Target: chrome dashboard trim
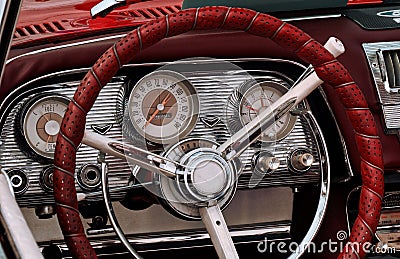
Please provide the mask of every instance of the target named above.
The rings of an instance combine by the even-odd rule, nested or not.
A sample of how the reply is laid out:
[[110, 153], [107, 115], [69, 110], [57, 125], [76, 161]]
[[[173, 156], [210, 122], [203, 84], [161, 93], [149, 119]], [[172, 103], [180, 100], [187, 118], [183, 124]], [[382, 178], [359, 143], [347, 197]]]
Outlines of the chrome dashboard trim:
[[[212, 245], [209, 235], [205, 230], [199, 229], [201, 230], [189, 230], [180, 232], [150, 234], [142, 235], [129, 235], [127, 238], [129, 242], [132, 246], [137, 247], [139, 252], [153, 252], [189, 248], [194, 248], [211, 247]], [[230, 227], [230, 233], [235, 244], [242, 244], [259, 243], [264, 241], [267, 236], [269, 241], [290, 241], [290, 222], [278, 222], [273, 224], [269, 223], [262, 224], [258, 224], [254, 226], [240, 226]], [[117, 238], [109, 237], [102, 238], [96, 238], [90, 239], [92, 245], [95, 249], [99, 249], [98, 255], [110, 255], [108, 254], [101, 253], [102, 249], [108, 250], [114, 247], [113, 255], [119, 255], [128, 254], [128, 252], [123, 248], [121, 243]], [[64, 241], [56, 241], [51, 244], [57, 246], [62, 252], [64, 258], [72, 258], [68, 256], [68, 249]], [[41, 243], [38, 245], [42, 248], [50, 244], [46, 243]]]
[[[320, 142], [317, 146], [323, 149], [318, 152], [318, 154], [326, 154], [326, 157], [319, 159], [322, 168], [320, 193], [320, 197], [315, 216], [311, 225], [308, 231], [303, 239], [299, 245], [299, 246], [305, 249], [298, 249], [301, 251], [297, 251], [290, 256], [289, 259], [298, 258], [303, 254], [310, 245], [312, 240], [314, 239], [318, 232], [322, 224], [327, 209], [328, 201], [330, 190], [330, 163], [329, 156], [327, 148], [326, 143], [323, 136], [319, 135], [316, 139]], [[317, 123], [316, 119], [310, 111], [305, 115], [310, 122], [310, 125], [316, 129], [312, 131], [316, 134], [323, 134]]]
[[[22, 98], [16, 98], [15, 95], [19, 92], [27, 91], [25, 93], [31, 94], [39, 90], [48, 89], [49, 86], [43, 86], [39, 85], [34, 89], [29, 85], [44, 79], [49, 79], [57, 76], [61, 76], [76, 73], [83, 73], [89, 70], [86, 68], [82, 68], [80, 69], [76, 69], [58, 72], [39, 77], [28, 82], [22, 85], [13, 91], [12, 94], [8, 95], [0, 107], [1, 114], [0, 117], [0, 125], [3, 125], [4, 119], [7, 113], [6, 111], [12, 109], [16, 105], [16, 101], [20, 101]], [[240, 64], [241, 63], [253, 61], [274, 62], [281, 62], [296, 65], [304, 69], [304, 67], [296, 62], [279, 59], [253, 58], [244, 58], [240, 59], [230, 59], [224, 60]], [[159, 62], [157, 63], [131, 64], [124, 66], [127, 67], [145, 67], [153, 65], [161, 65], [175, 63], [173, 62]], [[244, 182], [250, 179], [251, 174], [249, 174], [245, 171], [252, 170], [246, 167], [243, 176], [243, 182], [239, 184], [239, 188], [245, 188], [249, 185]], [[71, 82], [69, 83], [60, 83], [58, 87], [73, 87], [77, 82]], [[207, 62], [220, 62], [220, 60], [212, 60], [205, 58], [195, 61], [200, 63]], [[274, 182], [281, 184], [288, 184], [284, 180], [284, 178], [279, 177], [274, 179]], [[266, 187], [271, 185], [267, 183], [271, 179], [268, 178], [259, 185], [259, 187]], [[300, 184], [304, 181], [303, 177], [296, 176], [294, 181]], [[251, 160], [251, 153], [245, 152], [244, 157], [246, 157], [246, 163]], [[347, 157], [346, 147], [344, 142], [342, 139], [343, 149]], [[193, 65], [193, 61], [179, 61], [183, 64], [188, 63]], [[259, 72], [262, 70], [248, 70], [251, 72]], [[285, 169], [283, 164], [280, 170]], [[300, 133], [297, 129], [298, 133], [292, 133], [296, 135]], [[295, 137], [292, 141], [298, 141]], [[201, 79], [198, 83], [202, 85]], [[197, 133], [201, 134], [202, 130]], [[9, 100], [14, 97], [14, 100]], [[121, 100], [116, 102], [118, 103], [122, 101]], [[285, 76], [278, 73], [281, 76]], [[119, 93], [115, 95], [121, 95]], [[117, 97], [121, 99], [121, 96]], [[337, 126], [336, 120], [335, 122]]]
[[387, 134], [399, 134], [400, 130], [400, 117], [398, 112], [400, 109], [400, 92], [397, 92], [400, 88], [395, 88], [391, 89], [388, 84], [387, 79], [385, 62], [382, 63], [381, 58], [383, 59], [382, 54], [383, 51], [400, 51], [400, 41], [394, 41], [392, 42], [386, 42], [366, 43], [362, 44], [368, 63], [370, 67], [371, 74], [373, 78], [376, 90], [379, 100], [379, 104], [382, 109], [383, 117], [385, 124], [386, 128], [385, 130]]
[[332, 14], [328, 15], [323, 15], [305, 16], [295, 17], [289, 18], [285, 18], [281, 20], [287, 22], [296, 21], [312, 20], [315, 19], [324, 19], [339, 18], [343, 16], [342, 14]]
[[98, 42], [121, 38], [127, 35], [125, 34], [118, 34], [120, 35], [116, 35], [105, 37], [94, 39], [79, 42], [62, 45], [58, 46], [41, 49], [19, 55], [7, 60], [6, 65], [20, 58], [28, 56], [34, 55], [51, 51], [56, 50], [72, 47], [74, 47], [84, 45]]

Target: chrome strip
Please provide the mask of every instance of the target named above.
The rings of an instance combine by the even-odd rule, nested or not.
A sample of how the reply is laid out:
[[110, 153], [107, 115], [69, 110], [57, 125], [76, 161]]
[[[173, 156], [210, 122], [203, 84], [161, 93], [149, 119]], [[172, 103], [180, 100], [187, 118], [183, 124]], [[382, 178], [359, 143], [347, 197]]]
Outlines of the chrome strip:
[[299, 245], [299, 246], [305, 249], [300, 249], [287, 258], [291, 259], [298, 258], [307, 250], [311, 243], [311, 242], [315, 237], [322, 224], [327, 209], [328, 201], [330, 190], [330, 161], [328, 152], [325, 140], [315, 118], [310, 111], [306, 115], [307, 120], [311, 123], [308, 123], [315, 128], [314, 134], [322, 134], [315, 136], [319, 144], [317, 147], [321, 147], [322, 150], [319, 150], [318, 154], [325, 155], [325, 159], [320, 158], [320, 164], [323, 169], [321, 175], [321, 182], [320, 197], [315, 216], [311, 225], [307, 233]]
[[[57, 46], [53, 47], [46, 48], [19, 55], [10, 59], [6, 61], [6, 65], [18, 59], [23, 57], [37, 54], [55, 50], [71, 47], [89, 44], [104, 41], [115, 39], [119, 39], [127, 35], [125, 34], [127, 33], [123, 34], [122, 34], [105, 37], [84, 41]], [[297, 21], [304, 20], [317, 19], [338, 18], [342, 16], [341, 14], [336, 14], [338, 15], [315, 16], [307, 16], [303, 17], [287, 18], [281, 20], [283, 21]]]
[[39, 259], [43, 258], [41, 253], [22, 213], [16, 201], [13, 193], [9, 188], [9, 182], [5, 172], [1, 171], [0, 176], [0, 214], [2, 225], [5, 229], [6, 234], [11, 244], [14, 254], [18, 258], [30, 258]]
[[196, 11], [194, 23], [192, 29], [193, 31], [196, 27], [198, 18], [199, 11], [199, 8], [197, 8]]
[[333, 14], [329, 15], [324, 15], [306, 16], [295, 17], [289, 18], [285, 18], [281, 20], [287, 22], [294, 21], [302, 21], [306, 20], [321, 19], [339, 18], [342, 17], [342, 14]]
[[376, 196], [382, 201], [383, 201], [383, 197], [375, 191], [370, 188], [366, 186], [363, 186], [361, 187], [368, 191], [372, 193]]
[[[140, 248], [139, 252], [153, 252], [177, 249], [192, 248], [211, 247], [212, 244], [208, 234], [205, 230], [190, 230], [183, 232], [174, 232], [140, 235], [142, 234], [130, 235], [127, 238], [129, 242], [132, 246]], [[259, 224], [254, 226], [236, 226], [230, 227], [230, 232], [235, 244], [239, 244], [258, 243], [264, 241], [267, 236], [269, 241], [280, 240], [278, 241], [290, 240], [290, 222], [289, 222]], [[92, 245], [94, 249], [109, 250], [114, 248], [112, 255], [121, 254], [129, 254], [124, 247], [123, 249], [121, 242], [115, 237], [105, 237], [103, 238], [90, 239]], [[55, 241], [51, 243], [57, 246], [64, 254], [68, 254], [68, 249], [64, 241]], [[38, 244], [42, 247], [50, 244], [45, 242]], [[114, 249], [117, 246], [122, 249]], [[108, 254], [99, 254], [103, 256]], [[62, 257], [66, 259], [71, 257]]]
[[256, 19], [260, 14], [260, 12], [257, 12], [255, 16], [254, 16], [252, 20], [248, 26], [244, 31], [248, 31], [254, 23]]
[[226, 14], [225, 15], [223, 22], [221, 26], [222, 28], [225, 24], [227, 19], [232, 8], [233, 7], [229, 7]]
[[339, 135], [339, 136], [343, 151], [344, 154], [345, 164], [346, 165], [349, 177], [348, 178], [344, 180], [344, 182], [348, 181], [349, 179], [355, 175], [351, 165], [349, 156], [346, 143], [335, 116], [334, 115], [333, 111], [329, 104], [328, 98], [325, 93], [322, 86], [321, 85], [318, 89], [325, 102], [332, 117], [336, 126], [336, 129]]
[[0, 3], [0, 82], [1, 84], [7, 59], [11, 46], [11, 44], [18, 19], [20, 9], [22, 4], [22, 0], [2, 0]]
[[79, 103], [78, 105], [78, 102], [73, 98], [70, 99], [75, 106], [78, 107], [79, 111], [80, 109], [82, 113], [86, 115], [87, 115], [87, 113]]
[[119, 238], [120, 240], [134, 258], [138, 259], [142, 258], [134, 249], [130, 244], [123, 232], [115, 216], [114, 210], [112, 205], [111, 203], [111, 199], [110, 195], [108, 191], [109, 190], [108, 177], [108, 169], [107, 165], [103, 160], [101, 163], [101, 168], [102, 174], [101, 172], [102, 191], [104, 202], [107, 209], [107, 212], [111, 223], [115, 232]]
[[381, 139], [380, 138], [379, 136], [368, 135], [362, 134], [358, 132], [355, 132], [355, 135], [365, 138], [377, 139]]
[[116, 43], [114, 43], [113, 46], [113, 51], [118, 63], [120, 69], [122, 66], [122, 64], [116, 48]]
[[90, 70], [91, 73], [95, 79], [98, 84], [100, 88], [103, 88], [103, 86], [100, 81], [99, 78], [95, 72], [93, 68], [93, 66]]
[[167, 38], [169, 33], [170, 27], [169, 22], [168, 15], [165, 16], [166, 26], [166, 31], [165, 38]]
[[390, 89], [388, 80], [385, 62], [383, 59], [383, 51], [396, 51], [400, 54], [400, 41], [394, 41], [392, 42], [386, 42], [366, 43], [362, 44], [370, 69], [374, 82], [377, 94], [378, 94], [380, 107], [382, 108], [383, 117], [385, 124], [385, 133], [390, 134], [395, 134], [399, 135], [400, 125], [400, 116], [398, 111], [400, 110], [400, 85]]
[[335, 89], [340, 88], [354, 84], [356, 83], [353, 81], [352, 82], [348, 82], [337, 86], [332, 87]]
[[143, 46], [142, 39], [140, 31], [141, 27], [139, 27], [136, 29], [139, 41], [140, 51], [142, 51]]
[[347, 196], [346, 203], [346, 208], [345, 212], [346, 214], [347, 228], [348, 236], [350, 236], [351, 232], [350, 224], [349, 211], [349, 204], [351, 195], [356, 192], [361, 190], [361, 186], [358, 186], [351, 190]]
[[359, 216], [361, 215], [359, 215], [357, 216], [362, 223], [366, 226], [371, 234], [374, 235], [375, 233], [376, 232], [372, 231], [372, 229], [364, 219]]
[[377, 170], [383, 173], [384, 173], [384, 170], [383, 169], [378, 167], [375, 165], [374, 165], [361, 157], [361, 161], [372, 167]]
[[284, 21], [281, 25], [274, 33], [270, 38], [273, 40], [278, 34], [287, 23], [285, 22]]
[[117, 35], [100, 38], [84, 41], [57, 46], [53, 47], [45, 48], [26, 53], [16, 56], [6, 61], [6, 65], [20, 58], [28, 56], [34, 55], [51, 51], [56, 50], [72, 47], [84, 45], [98, 42], [110, 40], [115, 39], [119, 39], [127, 35], [125, 34], [121, 34]]

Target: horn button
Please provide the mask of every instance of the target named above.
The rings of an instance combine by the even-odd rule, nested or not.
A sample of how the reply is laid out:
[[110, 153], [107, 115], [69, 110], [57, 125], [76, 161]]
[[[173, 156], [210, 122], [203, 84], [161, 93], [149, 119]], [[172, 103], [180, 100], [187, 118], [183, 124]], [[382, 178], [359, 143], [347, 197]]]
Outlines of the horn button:
[[207, 206], [210, 201], [217, 202], [222, 209], [228, 205], [232, 198], [236, 190], [237, 181], [236, 180], [240, 173], [242, 168], [239, 160], [235, 160], [231, 162], [226, 161], [216, 150], [218, 144], [210, 140], [199, 138], [191, 138], [182, 141], [174, 146], [170, 147], [164, 155], [170, 159], [177, 161], [181, 164], [186, 166], [190, 170], [182, 171], [174, 181], [166, 177], [159, 176], [159, 187], [162, 200], [161, 204], [167, 209], [175, 215], [188, 219], [200, 219], [199, 208]]

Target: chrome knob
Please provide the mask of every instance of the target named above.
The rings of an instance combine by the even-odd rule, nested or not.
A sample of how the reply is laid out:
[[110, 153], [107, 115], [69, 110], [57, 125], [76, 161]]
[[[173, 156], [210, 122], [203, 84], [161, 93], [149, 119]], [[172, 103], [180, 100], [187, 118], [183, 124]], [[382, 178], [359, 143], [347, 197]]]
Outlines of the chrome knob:
[[289, 168], [296, 173], [304, 173], [308, 171], [311, 167], [314, 162], [314, 158], [310, 151], [306, 149], [296, 149], [296, 150], [292, 152], [289, 158]]
[[274, 155], [269, 152], [265, 151], [261, 151], [253, 157], [253, 171], [256, 173], [264, 175], [265, 174], [271, 174], [280, 167], [280, 160], [274, 156]]

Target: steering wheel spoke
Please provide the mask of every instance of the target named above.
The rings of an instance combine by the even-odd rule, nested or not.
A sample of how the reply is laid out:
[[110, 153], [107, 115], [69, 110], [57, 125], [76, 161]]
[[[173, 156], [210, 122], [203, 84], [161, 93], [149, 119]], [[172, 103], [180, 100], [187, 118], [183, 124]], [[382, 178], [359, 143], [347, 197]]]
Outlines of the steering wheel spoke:
[[[323, 83], [323, 82], [312, 69], [308, 69], [304, 74], [288, 92], [275, 102], [271, 104], [269, 108], [262, 112], [254, 119], [247, 124], [240, 130], [218, 148], [218, 151], [224, 154], [229, 161], [239, 156], [253, 143], [260, 137], [261, 133], [274, 125], [274, 123], [290, 111], [306, 98], [310, 93]], [[338, 39], [331, 37], [324, 46], [334, 57], [337, 57], [345, 51], [343, 44]]]
[[167, 158], [137, 147], [124, 143], [115, 140], [93, 132], [85, 131], [82, 143], [92, 147], [98, 150], [107, 154], [112, 155], [119, 158], [124, 159], [152, 172], [158, 172], [170, 178], [175, 178], [180, 171], [188, 170], [188, 168], [182, 165], [175, 161], [171, 160]]
[[202, 207], [199, 209], [202, 220], [210, 236], [212, 242], [219, 257], [220, 258], [225, 258], [234, 259], [239, 257], [230, 234], [225, 220], [218, 203], [214, 202], [211, 206], [206, 207]]

